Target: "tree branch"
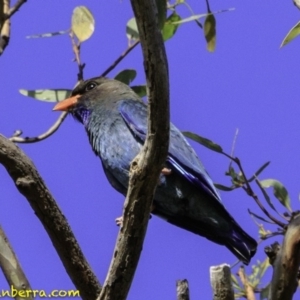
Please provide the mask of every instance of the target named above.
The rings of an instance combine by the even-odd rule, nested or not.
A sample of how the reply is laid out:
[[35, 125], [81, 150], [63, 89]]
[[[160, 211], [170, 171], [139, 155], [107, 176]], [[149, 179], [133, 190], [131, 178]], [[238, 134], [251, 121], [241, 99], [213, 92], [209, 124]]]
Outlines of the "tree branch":
[[139, 40], [136, 40], [133, 44], [128, 47], [109, 67], [100, 75], [100, 77], [104, 77], [109, 73], [125, 58], [140, 42]]
[[[20, 291], [24, 291], [26, 296], [26, 290], [32, 290], [28, 281], [15, 254], [10, 244], [6, 235], [1, 226], [0, 227], [0, 266], [7, 281], [9, 286], [13, 286], [16, 290]], [[32, 295], [28, 294], [30, 295], [25, 299], [29, 300], [33, 299]], [[21, 297], [16, 297], [17, 300], [21, 300]]]
[[167, 60], [163, 41], [161, 33], [158, 27], [156, 1], [154, 0], [131, 0], [132, 5], [137, 22], [144, 59], [144, 66], [149, 90], [148, 119], [148, 131], [145, 143], [141, 151], [131, 164], [129, 186], [127, 196], [125, 201], [123, 217], [123, 225], [120, 230], [118, 237], [109, 271], [100, 295], [98, 299], [106, 299], [119, 300], [126, 299], [139, 259], [148, 222], [153, 197], [159, 176], [167, 155], [169, 138], [169, 88]]
[[13, 136], [8, 139], [12, 142], [19, 143], [33, 143], [41, 141], [47, 138], [56, 132], [67, 116], [68, 113], [63, 111], [55, 123], [44, 133], [36, 137], [27, 137]]
[[[239, 276], [241, 281], [244, 286], [246, 294], [246, 299], [249, 300], [255, 300], [256, 298], [255, 296], [253, 287], [249, 283], [244, 271], [244, 267], [243, 266], [239, 268], [238, 274]], [[275, 300], [275, 298], [273, 299]]]
[[184, 280], [178, 280], [176, 281], [177, 293], [177, 300], [189, 300], [190, 298], [189, 293], [189, 289], [188, 282], [185, 278]]
[[[270, 299], [283, 300], [291, 300], [293, 297], [293, 295], [296, 291], [298, 284], [298, 280], [300, 261], [300, 214], [299, 212], [293, 216], [291, 221], [288, 226], [282, 246], [281, 248], [276, 247], [275, 251], [271, 254], [276, 256], [275, 260], [271, 261], [272, 266], [273, 264], [273, 274], [271, 284]], [[270, 257], [270, 253], [268, 253], [269, 258]]]
[[14, 6], [10, 8], [8, 12], [5, 17], [7, 19], [8, 19], [19, 10], [20, 7], [26, 2], [28, 1], [26, 0], [18, 0]]
[[[5, 16], [8, 14], [10, 6], [10, 0], [1, 0], [2, 2], [1, 7], [2, 11], [0, 13], [1, 14], [0, 21], [0, 56], [2, 55], [9, 42], [10, 36], [10, 18], [6, 19]], [[3, 19], [2, 17], [3, 15]]]
[[25, 196], [31, 206], [47, 232], [66, 270], [75, 286], [80, 292], [82, 298], [90, 300], [96, 298], [100, 291], [101, 287], [84, 256], [66, 219], [61, 212], [54, 199], [50, 193], [31, 160], [13, 143], [0, 134], [0, 163], [4, 166], [11, 177], [20, 193]]
[[230, 266], [226, 264], [221, 264], [223, 265], [214, 266], [210, 267], [210, 280], [213, 291], [213, 300], [234, 300], [234, 293], [231, 280], [231, 273]]

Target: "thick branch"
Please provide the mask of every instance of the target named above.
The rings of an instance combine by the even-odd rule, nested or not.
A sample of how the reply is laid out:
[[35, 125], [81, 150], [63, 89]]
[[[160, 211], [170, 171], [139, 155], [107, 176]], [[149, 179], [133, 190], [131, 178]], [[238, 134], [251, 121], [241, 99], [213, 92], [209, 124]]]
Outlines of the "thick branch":
[[149, 90], [148, 121], [148, 132], [145, 144], [141, 152], [134, 160], [131, 165], [129, 187], [124, 207], [123, 226], [120, 230], [109, 271], [101, 293], [98, 299], [106, 299], [119, 300], [126, 299], [139, 259], [148, 222], [152, 200], [159, 176], [166, 158], [168, 148], [169, 134], [169, 87], [167, 62], [163, 40], [159, 29], [158, 29], [156, 0], [131, 0], [132, 5], [138, 26], [144, 59], [144, 66]]
[[177, 290], [177, 300], [189, 300], [190, 298], [189, 293], [189, 289], [188, 282], [185, 278], [184, 280], [177, 280], [176, 284]]
[[231, 273], [230, 266], [226, 264], [221, 264], [223, 265], [214, 266], [210, 267], [210, 278], [211, 284], [213, 291], [213, 300], [234, 300], [234, 293], [231, 280]]
[[[3, 1], [3, 2], [0, 8], [4, 10], [0, 12], [1, 16], [0, 25], [0, 57], [9, 43], [10, 35], [10, 19], [5, 19], [5, 15], [8, 14], [10, 6], [10, 0], [0, 0]], [[4, 18], [1, 17], [4, 16]]]
[[274, 269], [271, 284], [271, 293], [270, 291], [271, 299], [282, 300], [288, 300], [292, 299], [298, 285], [298, 280], [297, 278], [299, 270], [300, 262], [300, 213], [294, 216], [288, 226], [282, 246], [277, 253], [276, 258], [273, 264]]
[[48, 234], [66, 270], [75, 286], [80, 292], [82, 299], [95, 299], [99, 293], [101, 288], [99, 283], [84, 256], [66, 219], [60, 210], [32, 162], [16, 145], [1, 135], [0, 136], [0, 163], [4, 166], [11, 177], [20, 193], [25, 196], [35, 213], [42, 223]]
[[[30, 285], [25, 275], [15, 254], [1, 226], [0, 227], [0, 266], [7, 281], [9, 286], [13, 286], [16, 290], [20, 291], [24, 291], [24, 295], [26, 295], [26, 290], [31, 290]], [[30, 293], [26, 299], [29, 300], [33, 299]], [[19, 296], [14, 299], [18, 300], [25, 299]]]

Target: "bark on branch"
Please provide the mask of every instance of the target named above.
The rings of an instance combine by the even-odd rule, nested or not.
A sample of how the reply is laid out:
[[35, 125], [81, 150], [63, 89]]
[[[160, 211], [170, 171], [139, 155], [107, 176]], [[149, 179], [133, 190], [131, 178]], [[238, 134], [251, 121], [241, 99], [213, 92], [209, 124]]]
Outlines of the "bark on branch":
[[12, 248], [4, 231], [0, 225], [0, 266], [7, 281], [10, 287], [12, 286], [22, 294], [27, 296], [22, 298], [18, 296], [14, 298], [17, 300], [33, 300], [32, 294], [26, 295], [26, 291], [32, 290], [24, 272]]
[[137, 22], [144, 59], [144, 65], [147, 81], [148, 89], [148, 132], [145, 144], [140, 153], [134, 160], [131, 165], [129, 187], [124, 207], [123, 220], [123, 225], [120, 230], [114, 252], [113, 257], [107, 277], [100, 295], [98, 299], [104, 299], [119, 300], [126, 299], [139, 259], [148, 222], [152, 200], [159, 176], [164, 164], [168, 150], [169, 132], [169, 92], [168, 71], [167, 62], [164, 45], [160, 30], [158, 29], [156, 0], [131, 0], [132, 5]]
[[221, 264], [223, 265], [214, 266], [210, 267], [210, 278], [211, 284], [213, 291], [213, 300], [234, 300], [234, 293], [231, 280], [231, 273], [230, 266], [226, 264]]
[[184, 280], [178, 280], [176, 281], [177, 293], [177, 300], [190, 300], [189, 291], [189, 287], [188, 282], [185, 278]]
[[273, 262], [273, 274], [271, 283], [270, 298], [268, 299], [277, 300], [291, 300], [293, 296], [296, 291], [298, 285], [298, 281], [300, 261], [300, 212], [294, 215], [291, 221], [288, 226], [284, 239], [282, 246], [273, 253], [269, 248], [267, 255], [272, 258], [276, 254], [276, 258]]
[[60, 210], [32, 162], [16, 145], [0, 134], [0, 162], [6, 169], [21, 194], [26, 198], [46, 230], [68, 274], [76, 287], [80, 292], [82, 299], [95, 299], [99, 293], [101, 288], [99, 283], [86, 260], [66, 219]]

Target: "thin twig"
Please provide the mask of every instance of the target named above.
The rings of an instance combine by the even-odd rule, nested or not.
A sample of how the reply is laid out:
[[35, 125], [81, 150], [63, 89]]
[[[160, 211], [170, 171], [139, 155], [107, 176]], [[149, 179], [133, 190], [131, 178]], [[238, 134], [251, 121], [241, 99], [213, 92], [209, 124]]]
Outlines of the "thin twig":
[[[187, 6], [186, 7], [190, 10], [190, 11], [193, 16], [195, 15], [194, 11], [193, 10], [189, 4], [185, 1], [181, 3]], [[199, 20], [195, 19], [195, 21], [198, 26], [203, 29], [203, 27]]]
[[55, 123], [44, 133], [36, 137], [24, 137], [16, 136], [16, 134], [9, 138], [10, 141], [17, 143], [33, 143], [41, 141], [47, 138], [56, 132], [60, 126], [62, 124], [68, 113], [67, 112], [63, 112], [59, 117]]
[[[239, 168], [243, 178], [244, 178], [244, 184], [246, 185], [241, 187], [246, 191], [246, 193], [254, 199], [257, 204], [267, 217], [279, 226], [283, 228], [287, 227], [286, 226], [286, 224], [277, 219], [269, 213], [260, 201], [257, 195], [256, 195], [251, 187], [250, 183], [248, 182], [247, 178], [240, 161], [239, 158], [235, 157], [233, 157], [224, 152], [221, 153], [236, 163]], [[256, 181], [258, 185], [259, 183], [257, 182], [257, 178]]]
[[[247, 192], [247, 194], [250, 196], [254, 199], [257, 204], [267, 217], [271, 218], [269, 219], [271, 220], [279, 226], [283, 228], [286, 226], [285, 223], [284, 223], [277, 219], [269, 213], [260, 201], [258, 197], [254, 192], [249, 182], [246, 180], [246, 176], [242, 166], [239, 159], [236, 157], [234, 160], [238, 166], [241, 172], [244, 179], [245, 179], [245, 185], [247, 186], [242, 188]], [[257, 179], [256, 180], [257, 182]]]
[[[233, 140], [231, 152], [230, 156], [233, 157], [234, 157], [235, 146], [236, 144], [237, 138], [239, 131], [238, 127], [235, 132], [234, 138]], [[233, 160], [230, 160], [229, 166], [229, 170], [231, 168]]]
[[80, 48], [81, 44], [80, 41], [78, 41], [78, 45], [75, 40], [75, 36], [72, 30], [71, 30], [69, 34], [70, 38], [71, 38], [72, 46], [73, 51], [75, 55], [75, 60], [77, 63], [79, 71], [77, 75], [77, 80], [80, 81], [78, 82], [83, 81], [84, 77], [83, 74], [83, 70], [85, 66], [85, 63], [82, 64], [80, 58]]
[[100, 76], [100, 77], [104, 77], [105, 76], [109, 73], [125, 58], [140, 42], [139, 40], [136, 40], [132, 45], [128, 46], [128, 48], [116, 59], [114, 63], [109, 66]]
[[248, 281], [244, 271], [244, 267], [240, 267], [238, 274], [242, 283], [244, 286], [246, 294], [246, 299], [249, 300], [255, 300], [256, 298], [255, 296], [253, 287], [250, 285]]
[[18, 0], [14, 6], [10, 8], [8, 12], [5, 17], [5, 19], [8, 19], [17, 12], [22, 5], [26, 2], [28, 1], [26, 0]]

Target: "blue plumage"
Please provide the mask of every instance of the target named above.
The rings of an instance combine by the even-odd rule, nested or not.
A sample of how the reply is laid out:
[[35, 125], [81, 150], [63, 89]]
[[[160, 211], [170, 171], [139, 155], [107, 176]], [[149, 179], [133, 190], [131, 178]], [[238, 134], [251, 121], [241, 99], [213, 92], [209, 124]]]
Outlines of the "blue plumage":
[[[214, 242], [225, 246], [247, 265], [255, 252], [257, 245], [256, 241], [243, 231], [226, 210], [221, 202], [220, 197], [204, 167], [198, 158], [195, 152], [178, 129], [171, 123], [170, 130], [170, 141], [168, 157], [164, 166], [172, 171], [169, 175], [161, 174], [153, 202], [154, 208], [153, 213], [165, 219], [175, 225], [205, 237]], [[147, 129], [147, 107], [129, 87], [120, 82], [103, 78], [95, 78], [81, 83], [71, 94], [76, 97], [76, 103], [71, 105], [61, 103], [65, 110], [68, 109], [76, 119], [83, 123], [88, 134], [90, 142], [95, 153], [100, 157], [106, 176], [113, 187], [125, 196], [128, 185], [130, 163], [140, 150], [145, 140]]]

